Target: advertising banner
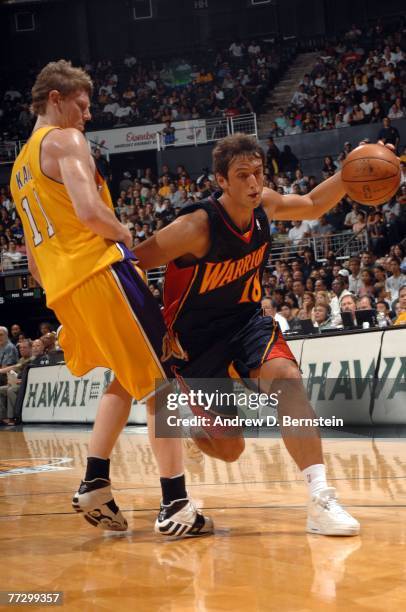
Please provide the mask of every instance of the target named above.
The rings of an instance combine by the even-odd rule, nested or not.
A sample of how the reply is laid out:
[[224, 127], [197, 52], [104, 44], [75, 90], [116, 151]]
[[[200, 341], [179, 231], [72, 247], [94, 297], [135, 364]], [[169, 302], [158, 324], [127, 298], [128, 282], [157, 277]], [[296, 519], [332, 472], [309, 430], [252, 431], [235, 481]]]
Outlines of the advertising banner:
[[373, 405], [372, 395], [380, 351], [382, 332], [377, 331], [351, 335], [345, 334], [332, 337], [319, 337], [305, 340], [302, 353], [301, 368], [307, 387], [308, 395], [317, 414], [324, 417], [340, 416], [346, 424], [370, 424]]
[[[157, 148], [157, 133], [162, 131], [165, 125], [161, 122], [160, 124], [126, 127], [100, 131], [87, 132], [86, 136], [91, 144], [92, 148], [99, 146], [107, 149], [110, 155], [114, 154], [140, 151]], [[174, 139], [175, 137], [174, 146], [184, 146], [193, 144], [196, 142], [199, 144], [207, 142], [205, 120], [201, 119], [195, 120], [173, 122], [171, 127], [175, 128]]]
[[[84, 376], [79, 378], [73, 376], [65, 365], [59, 365], [34, 368], [29, 369], [23, 404], [22, 415], [23, 422], [75, 422], [90, 423], [94, 422], [99, 401], [104, 391], [113, 379], [111, 371], [104, 368], [96, 368]], [[134, 400], [130, 414], [129, 423], [136, 424], [142, 424], [146, 422], [145, 405], [139, 404]]]
[[382, 343], [378, 374], [376, 384], [374, 391], [375, 403], [372, 419], [375, 424], [406, 424], [406, 329], [397, 328], [399, 329], [388, 330], [384, 335]]

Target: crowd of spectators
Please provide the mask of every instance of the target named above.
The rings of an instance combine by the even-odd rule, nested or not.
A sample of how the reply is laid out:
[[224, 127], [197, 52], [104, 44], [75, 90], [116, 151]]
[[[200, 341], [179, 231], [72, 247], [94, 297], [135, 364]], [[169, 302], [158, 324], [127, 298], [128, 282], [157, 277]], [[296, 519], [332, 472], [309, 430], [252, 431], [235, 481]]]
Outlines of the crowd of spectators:
[[[274, 243], [303, 244], [307, 238], [323, 237], [325, 255], [333, 246], [329, 237], [342, 231], [352, 231], [364, 245], [367, 241], [375, 254], [381, 256], [389, 251], [391, 246], [403, 240], [406, 234], [406, 207], [402, 206], [406, 201], [406, 146], [400, 154], [401, 176], [401, 184], [397, 195], [388, 202], [376, 208], [361, 205], [353, 201], [347, 196], [326, 214], [319, 219], [310, 221], [295, 221], [292, 227], [284, 223], [278, 223], [271, 228], [274, 234]], [[299, 195], [306, 194], [317, 185], [317, 176], [305, 176], [300, 167], [299, 161], [288, 144], [281, 151], [272, 137], [268, 140], [267, 159], [267, 185], [282, 194], [295, 193]], [[332, 156], [325, 156], [320, 171], [320, 175], [324, 180], [340, 170], [345, 159], [354, 146], [347, 141], [335, 160]]]
[[63, 353], [58, 347], [56, 334], [53, 325], [44, 321], [39, 326], [37, 336], [34, 340], [26, 336], [21, 326], [15, 322], [10, 328], [10, 332], [5, 326], [0, 326], [0, 427], [16, 426], [21, 420], [21, 412], [22, 398], [19, 389], [24, 389], [26, 376], [29, 368], [55, 364], [63, 360]]
[[[263, 313], [275, 316], [284, 332], [290, 334], [317, 333], [330, 330], [373, 325], [387, 326], [406, 323], [406, 147], [400, 153], [401, 181], [399, 192], [389, 202], [377, 207], [362, 206], [346, 196], [326, 214], [317, 220], [271, 223], [273, 247], [279, 246], [275, 260], [271, 259], [264, 276]], [[269, 138], [267, 154], [267, 185], [282, 194], [295, 193], [304, 195], [317, 185], [316, 176], [305, 176], [295, 155], [287, 144], [281, 152], [273, 138]], [[324, 180], [339, 170], [343, 162], [352, 149], [351, 143], [347, 142], [337, 158], [327, 155], [320, 170]], [[346, 257], [334, 255], [334, 239], [346, 232], [351, 236], [358, 255]], [[316, 239], [319, 246], [320, 260], [315, 259], [314, 243], [309, 247], [309, 239]], [[367, 310], [371, 313], [367, 320], [357, 312]], [[350, 318], [341, 315], [349, 311]]]
[[[208, 51], [202, 64], [202, 58], [186, 58], [175, 60], [147, 60], [129, 55], [120, 63], [104, 60], [84, 65], [94, 81], [94, 94], [92, 102], [92, 121], [87, 125], [88, 130], [195, 119], [239, 115], [259, 110], [270, 88], [279, 76], [288, 58], [294, 51], [264, 42], [253, 41], [247, 44], [235, 39], [230, 46], [215, 52]], [[0, 133], [6, 141], [28, 138], [33, 120], [29, 110], [30, 90], [37, 71], [25, 71], [22, 83], [17, 83], [15, 74], [8, 82], [12, 84], [0, 92]]]
[[[335, 306], [335, 319], [331, 324], [340, 325], [338, 298], [334, 300], [335, 279], [349, 281], [349, 290], [356, 300], [366, 295], [375, 308], [375, 302], [385, 301], [389, 313], [396, 313], [399, 286], [406, 281], [406, 251], [404, 241], [406, 229], [406, 176], [403, 170], [401, 187], [395, 198], [382, 206], [374, 208], [360, 205], [346, 197], [334, 208], [317, 221], [276, 222], [270, 224], [273, 246], [278, 247], [278, 261], [270, 261], [265, 277], [264, 291], [280, 315], [286, 298], [291, 301], [292, 312], [300, 318], [314, 318], [317, 293], [322, 290]], [[136, 245], [172, 221], [182, 208], [214, 193], [217, 189], [214, 178], [207, 169], [194, 181], [184, 167], [180, 165], [175, 170], [163, 165], [160, 176], [154, 176], [150, 168], [143, 175], [134, 179], [127, 170], [120, 181], [118, 195], [114, 201], [117, 214], [133, 233]], [[287, 146], [281, 152], [271, 139], [269, 143], [265, 184], [283, 194], [291, 193], [306, 194], [317, 184], [316, 177], [304, 175], [294, 154]], [[332, 249], [335, 236], [344, 232], [355, 233], [366, 251], [359, 259], [360, 270], [356, 271], [357, 257], [349, 259], [335, 258]], [[340, 162], [328, 157], [321, 168], [324, 179], [339, 170]], [[313, 302], [310, 308], [303, 312], [302, 294], [296, 296], [293, 285], [298, 288], [298, 282], [302, 283], [303, 292], [311, 293]], [[317, 238], [322, 245], [323, 262], [314, 260], [314, 249], [307, 247], [310, 238]], [[157, 299], [162, 304], [161, 283], [157, 274], [149, 287]], [[344, 158], [352, 148], [349, 142], [338, 158]], [[406, 148], [401, 157], [403, 168], [406, 161]], [[351, 276], [352, 266], [357, 283]]]
[[10, 190], [8, 185], [0, 186], [0, 270], [3, 271], [18, 269], [22, 264], [26, 255], [25, 240], [21, 220], [18, 216], [14, 201], [12, 199]]
[[[230, 45], [217, 51], [208, 51], [204, 59], [194, 57], [175, 59], [145, 59], [127, 55], [121, 63], [105, 59], [84, 66], [93, 78], [95, 89], [92, 104], [93, 119], [88, 126], [89, 130], [148, 124], [170, 123], [175, 121], [238, 115], [253, 112], [260, 112], [265, 99], [296, 50], [294, 46], [280, 46], [262, 41], [243, 42], [235, 39]], [[406, 56], [406, 22], [403, 17], [398, 23], [384, 27], [380, 21], [367, 29], [353, 25], [339, 41], [328, 43], [321, 52], [312, 70], [301, 79], [288, 107], [278, 109], [270, 130], [270, 136], [275, 137], [358, 125], [371, 122], [380, 124], [384, 118], [391, 119], [405, 118]], [[21, 74], [4, 75], [3, 82], [10, 85], [0, 89], [0, 140], [6, 143], [27, 139], [34, 121], [29, 108], [30, 90], [38, 68]], [[395, 129], [388, 125], [386, 130]]]
[[[393, 246], [385, 256], [377, 257], [371, 250], [365, 250], [358, 256], [351, 257], [347, 260], [337, 260], [331, 253], [323, 263], [315, 261], [312, 249], [308, 247], [300, 248], [295, 257], [289, 261], [279, 260], [265, 271], [263, 307], [264, 313], [276, 317], [283, 332], [289, 334], [299, 334], [318, 333], [337, 329], [375, 326], [384, 327], [395, 325], [406, 324], [406, 247], [401, 243]], [[360, 311], [369, 311], [369, 316], [365, 318]], [[342, 314], [350, 313], [349, 319]]]
[[[271, 269], [276, 272], [280, 282], [272, 286], [272, 290], [289, 293], [295, 280], [303, 280], [306, 291], [316, 292], [316, 281], [327, 277], [326, 291], [332, 290], [331, 282], [348, 264], [342, 258], [334, 260], [335, 237], [356, 234], [358, 242], [354, 244], [355, 251], [368, 250], [374, 260], [362, 269], [362, 280], [354, 293], [358, 297], [362, 297], [358, 290], [368, 288], [367, 292], [370, 297], [388, 300], [390, 308], [397, 297], [396, 291], [387, 287], [385, 292], [374, 285], [385, 283], [393, 274], [391, 269], [393, 257], [398, 258], [401, 274], [406, 273], [406, 260], [404, 248], [406, 232], [406, 148], [401, 155], [402, 173], [401, 185], [398, 193], [390, 202], [375, 208], [359, 205], [346, 196], [334, 208], [317, 220], [286, 222], [273, 222], [270, 226], [273, 247], [279, 261], [270, 260]], [[176, 168], [162, 167], [159, 175], [155, 176], [151, 168], [135, 172], [130, 168], [124, 171], [113, 193], [113, 199], [116, 215], [132, 232], [135, 246], [172, 221], [183, 207], [207, 197], [216, 191], [215, 179], [207, 167], [199, 177], [192, 178], [184, 166], [180, 165]], [[318, 184], [316, 176], [305, 176], [294, 153], [286, 146], [282, 152], [270, 138], [267, 154], [265, 185], [283, 194], [293, 193], [305, 194]], [[25, 251], [24, 240], [21, 224], [7, 188], [3, 187], [0, 191], [0, 247], [2, 268], [5, 272], [19, 267]], [[321, 172], [324, 179], [339, 170], [341, 161], [352, 148], [348, 142], [336, 160], [331, 157], [325, 158]], [[310, 245], [312, 239], [317, 239], [318, 257], [325, 263], [307, 262], [305, 247]], [[149, 287], [161, 303], [161, 284], [158, 274], [150, 274], [156, 280]], [[108, 163], [98, 151], [96, 155], [96, 162], [104, 173], [109, 173]], [[385, 277], [372, 275], [370, 269], [374, 263], [383, 268]], [[381, 290], [379, 294], [373, 294], [372, 288]], [[331, 274], [326, 276], [329, 264], [331, 268]], [[280, 273], [280, 265], [284, 265], [282, 277]], [[276, 279], [272, 277], [266, 281], [274, 283]]]
[[384, 118], [397, 119], [406, 117], [405, 99], [406, 89], [406, 20], [402, 19], [391, 27], [384, 27], [380, 21], [368, 28], [363, 28], [353, 25], [343, 38], [336, 42], [327, 44], [320, 54], [312, 70], [304, 76], [298, 84], [288, 107], [277, 109], [275, 119], [271, 127], [270, 136], [274, 137], [347, 127], [370, 123], [381, 123]]
[[[405, 172], [406, 152], [404, 148], [402, 155], [402, 182], [398, 193], [390, 202], [375, 208], [360, 205], [345, 197], [333, 209], [316, 221], [270, 222], [272, 244], [279, 253], [270, 257], [263, 279], [263, 313], [276, 317], [284, 334], [303, 334], [370, 325], [388, 326], [406, 323], [406, 176]], [[134, 247], [171, 222], [182, 208], [217, 192], [215, 178], [207, 167], [197, 178], [192, 178], [184, 166], [180, 165], [175, 169], [164, 165], [156, 176], [151, 168], [140, 171], [125, 170], [113, 190], [113, 202], [116, 215], [132, 231]], [[25, 336], [20, 326], [15, 323], [9, 330], [0, 327], [0, 426], [14, 426], [20, 420], [18, 394], [27, 367], [56, 362], [64, 358], [55, 347], [56, 337], [50, 324], [42, 324], [39, 337], [33, 341]], [[315, 176], [305, 176], [293, 152], [286, 146], [282, 152], [270, 138], [264, 184], [282, 194], [307, 194], [318, 182]], [[7, 187], [0, 189], [0, 252], [3, 269], [6, 273], [20, 266], [25, 251], [22, 227]], [[359, 241], [358, 254], [348, 257], [334, 255], [334, 238], [344, 232], [355, 235]], [[320, 170], [325, 179], [339, 170], [341, 162], [352, 148], [348, 142], [337, 159], [326, 158]], [[150, 271], [148, 287], [162, 306], [162, 270]], [[98, 150], [95, 162], [103, 172], [110, 172], [108, 164]], [[313, 239], [322, 244], [321, 257], [315, 258]]]

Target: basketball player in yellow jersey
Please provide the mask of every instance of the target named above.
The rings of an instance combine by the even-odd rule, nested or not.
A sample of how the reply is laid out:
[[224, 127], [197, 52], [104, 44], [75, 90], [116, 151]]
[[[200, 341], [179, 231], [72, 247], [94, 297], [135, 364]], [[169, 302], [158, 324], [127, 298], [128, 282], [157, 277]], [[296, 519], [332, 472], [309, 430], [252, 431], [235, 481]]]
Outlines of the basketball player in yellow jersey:
[[102, 397], [90, 443], [86, 475], [73, 499], [73, 507], [94, 526], [121, 531], [127, 529], [127, 523], [113, 499], [109, 477], [109, 456], [120, 432], [127, 421], [132, 399], [147, 400], [150, 441], [160, 469], [163, 500], [155, 530], [166, 535], [198, 535], [212, 531], [212, 522], [195, 508], [186, 493], [181, 442], [176, 439], [156, 439], [154, 434], [153, 401], [157, 381], [164, 383], [167, 373], [160, 360], [165, 327], [157, 304], [144, 282], [134, 262], [131, 232], [116, 219], [106, 183], [97, 172], [86, 141], [82, 133], [90, 115], [91, 79], [84, 71], [61, 59], [49, 64], [40, 72], [32, 89], [32, 108], [37, 117], [33, 133], [16, 160], [12, 172], [11, 189], [24, 229], [30, 271], [46, 292], [47, 302], [63, 326], [60, 338], [66, 362], [73, 374], [79, 376], [98, 366], [110, 368], [116, 377]]

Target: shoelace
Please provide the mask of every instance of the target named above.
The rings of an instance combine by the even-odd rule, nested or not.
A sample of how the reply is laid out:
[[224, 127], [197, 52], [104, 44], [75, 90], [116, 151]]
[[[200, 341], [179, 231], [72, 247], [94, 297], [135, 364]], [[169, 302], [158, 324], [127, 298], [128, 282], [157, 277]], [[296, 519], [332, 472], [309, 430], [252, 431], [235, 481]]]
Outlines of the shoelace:
[[[188, 498], [187, 497], [188, 502], [182, 510], [183, 510], [188, 507], [188, 511], [193, 510], [191, 511], [198, 512], [199, 512], [196, 507], [192, 499]], [[163, 519], [165, 512], [165, 511], [169, 506], [164, 506], [161, 499], [161, 506], [159, 514], [158, 519], [161, 520]], [[178, 501], [180, 500], [176, 500], [174, 501]]]
[[320, 499], [319, 501], [323, 508], [329, 511], [334, 509], [338, 515], [339, 514], [340, 514], [347, 517], [350, 516], [346, 511], [338, 502], [337, 498], [335, 496], [331, 496], [325, 499]]

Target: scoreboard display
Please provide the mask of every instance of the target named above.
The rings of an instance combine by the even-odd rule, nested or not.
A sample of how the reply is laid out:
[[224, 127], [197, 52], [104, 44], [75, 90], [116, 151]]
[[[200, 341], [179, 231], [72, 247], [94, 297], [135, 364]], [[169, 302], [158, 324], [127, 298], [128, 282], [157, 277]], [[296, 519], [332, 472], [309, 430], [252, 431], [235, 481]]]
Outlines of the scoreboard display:
[[27, 272], [26, 274], [9, 274], [5, 275], [0, 278], [0, 304], [6, 304], [12, 302], [21, 302], [31, 300], [41, 300], [44, 295], [44, 291], [36, 282], [32, 275]]

